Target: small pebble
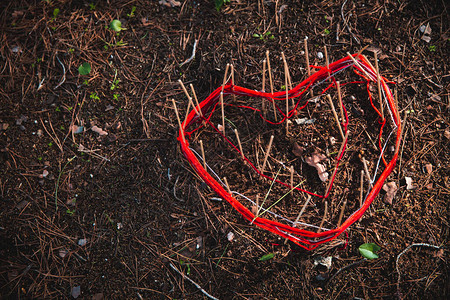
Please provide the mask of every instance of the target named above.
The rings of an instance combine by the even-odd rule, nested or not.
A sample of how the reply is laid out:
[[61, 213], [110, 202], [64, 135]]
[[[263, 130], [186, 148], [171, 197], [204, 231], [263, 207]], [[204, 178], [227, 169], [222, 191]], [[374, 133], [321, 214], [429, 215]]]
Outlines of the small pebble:
[[235, 236], [233, 232], [229, 232], [227, 235], [227, 238], [229, 242], [232, 242], [233, 241]]
[[424, 33], [426, 28], [425, 24], [424, 26], [423, 24], [422, 27], [421, 25], [419, 29], [421, 33]]
[[324, 56], [322, 52], [318, 52], [317, 55], [318, 59], [322, 60], [324, 57]]

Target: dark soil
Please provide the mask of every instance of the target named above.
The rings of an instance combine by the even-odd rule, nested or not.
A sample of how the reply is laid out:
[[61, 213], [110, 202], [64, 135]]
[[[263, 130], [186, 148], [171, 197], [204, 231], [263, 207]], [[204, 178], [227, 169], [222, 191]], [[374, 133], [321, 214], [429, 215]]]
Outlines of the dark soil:
[[[219, 299], [404, 299], [447, 299], [450, 295], [448, 250], [449, 242], [448, 208], [450, 189], [450, 80], [448, 59], [450, 55], [449, 8], [443, 1], [232, 1], [217, 11], [213, 1], [181, 1], [180, 6], [170, 7], [154, 1], [19, 1], [0, 3], [0, 295], [5, 298], [73, 298], [80, 291], [79, 297], [97, 299], [196, 299], [208, 297], [201, 289]], [[316, 55], [326, 45], [331, 62], [369, 46], [368, 50], [378, 51], [382, 76], [397, 83], [400, 114], [408, 114], [399, 162], [387, 181], [395, 181], [399, 189], [391, 205], [381, 193], [364, 216], [336, 240], [310, 252], [249, 224], [226, 202], [215, 199], [216, 195], [198, 178], [181, 153], [176, 139], [178, 126], [170, 99], [174, 98], [184, 118], [188, 102], [177, 80], [193, 84], [201, 101], [222, 83], [226, 63], [234, 63], [238, 85], [260, 90], [262, 61], [269, 49], [276, 90], [285, 84], [281, 52], [286, 54], [294, 84], [306, 78], [303, 38], [309, 36], [310, 63], [323, 66], [325, 62]], [[242, 110], [230, 107], [228, 117], [236, 122], [250, 158], [261, 160], [271, 134], [276, 137], [268, 171], [273, 177], [279, 169], [276, 160], [290, 161], [306, 180], [306, 187], [322, 193], [326, 186], [292, 149], [295, 142], [304, 147], [305, 155], [319, 149], [335, 152], [340, 145], [330, 145], [329, 136], [339, 136], [327, 105], [305, 109], [301, 116], [318, 119], [314, 126], [294, 129], [287, 138], [284, 129], [263, 123], [255, 113], [242, 117]], [[325, 222], [327, 229], [336, 226], [342, 199], [349, 198], [347, 218], [358, 202], [358, 180], [362, 153], [371, 162], [378, 156], [367, 137], [377, 138], [377, 119], [366, 103], [355, 100], [367, 94], [363, 86], [353, 85], [343, 91], [353, 115], [359, 120], [352, 129], [355, 134], [333, 194], [339, 201], [330, 206], [330, 216]], [[230, 181], [231, 188], [252, 197], [265, 194], [271, 183], [249, 174], [251, 170], [208, 128], [201, 134], [207, 147], [206, 162]], [[275, 209], [294, 220], [304, 201], [290, 196]], [[363, 260], [357, 248], [364, 243], [375, 243], [381, 247], [378, 259]], [[309, 212], [307, 221], [319, 225], [324, 205], [317, 200], [317, 209]], [[333, 257], [330, 269], [313, 264], [318, 256]], [[125, 30], [117, 33], [108, 28], [112, 19], [120, 19]], [[87, 61], [93, 69], [88, 75], [79, 75], [78, 66]], [[275, 200], [288, 191], [278, 187], [273, 191]], [[193, 61], [183, 64], [192, 54], [195, 39], [198, 43]], [[413, 189], [407, 189], [404, 178], [412, 177]], [[429, 43], [421, 31], [428, 25]], [[270, 252], [275, 257], [264, 261], [259, 259]], [[288, 182], [289, 174], [283, 170], [283, 180]], [[410, 245], [419, 244], [397, 256]]]

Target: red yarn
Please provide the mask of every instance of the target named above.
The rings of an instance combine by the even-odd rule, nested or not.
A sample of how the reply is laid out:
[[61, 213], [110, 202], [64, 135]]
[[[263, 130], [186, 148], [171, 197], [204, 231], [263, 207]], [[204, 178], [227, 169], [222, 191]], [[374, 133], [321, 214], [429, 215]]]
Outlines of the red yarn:
[[[384, 156], [381, 140], [383, 129], [386, 124], [386, 117], [381, 124], [378, 140], [382, 158], [385, 168], [374, 184], [362, 206], [337, 228], [320, 232], [315, 232], [294, 227], [275, 221], [256, 216], [235, 198], [213, 177], [208, 173], [190, 148], [188, 141], [192, 133], [207, 125], [215, 129], [217, 133], [237, 151], [241, 154], [239, 149], [210, 122], [212, 113], [205, 117], [207, 112], [215, 110], [218, 104], [222, 87], [219, 87], [200, 103], [196, 110], [202, 110], [203, 118], [194, 110], [190, 112], [179, 131], [178, 141], [180, 142], [182, 152], [197, 174], [219, 195], [230, 204], [247, 220], [260, 227], [289, 240], [308, 250], [312, 250], [320, 245], [337, 237], [356, 221], [361, 218], [378, 194], [384, 182], [394, 168], [397, 160], [401, 136], [401, 126], [398, 109], [388, 86], [388, 81], [382, 77], [382, 88], [386, 97], [393, 121], [396, 127], [395, 150], [391, 160], [387, 162]], [[369, 96], [370, 104], [382, 121], [382, 115], [373, 103], [371, 93], [369, 89], [369, 84], [376, 81], [376, 72], [364, 56], [357, 54], [352, 55], [365, 70], [365, 73], [358, 65], [353, 65], [353, 61], [348, 56], [330, 64], [329, 68], [323, 67], [314, 67], [319, 70], [288, 92], [288, 99], [299, 98], [295, 106], [287, 115], [275, 104], [277, 111], [284, 118], [277, 122], [266, 120], [260, 110], [249, 106], [235, 106], [245, 109], [249, 109], [259, 113], [261, 118], [271, 124], [281, 124], [294, 115], [296, 111], [305, 108], [309, 101], [299, 107], [301, 97], [306, 93], [311, 86], [348, 67], [353, 66], [355, 73], [361, 77], [363, 81], [350, 82], [342, 84], [366, 83]], [[263, 98], [270, 102], [286, 101], [286, 90], [274, 93], [269, 93], [247, 89], [227, 82], [223, 89], [224, 95], [239, 95]], [[348, 141], [344, 140], [344, 150], [336, 158], [336, 167], [330, 179], [333, 184], [340, 161], [344, 153]], [[273, 181], [272, 177], [262, 174], [244, 155], [244, 160], [261, 176]], [[326, 198], [330, 194], [321, 195], [299, 188], [295, 189], [320, 198]], [[343, 104], [346, 122], [342, 124], [345, 135], [349, 122], [348, 115]], [[323, 93], [336, 86], [336, 82], [333, 76], [332, 81], [322, 92]], [[188, 132], [184, 130], [194, 125], [198, 126]], [[375, 79], [367, 78], [366, 72], [371, 73]], [[290, 188], [286, 183], [276, 180], [274, 181]], [[183, 140], [182, 135], [186, 136]]]

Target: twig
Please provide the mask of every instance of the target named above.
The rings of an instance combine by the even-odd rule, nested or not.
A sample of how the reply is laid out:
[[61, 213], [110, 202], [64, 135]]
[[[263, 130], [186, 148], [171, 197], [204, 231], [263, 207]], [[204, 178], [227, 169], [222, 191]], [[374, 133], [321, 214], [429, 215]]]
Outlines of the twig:
[[[269, 80], [270, 84], [271, 94], [273, 94], [273, 84], [271, 68], [270, 63], [269, 54], [269, 50], [267, 50], [266, 53], [267, 66], [269, 75]], [[275, 101], [272, 99], [274, 114], [275, 121], [277, 121], [277, 117]]]
[[203, 162], [204, 169], [207, 170], [206, 167], [206, 162], [205, 155], [204, 151], [203, 142], [201, 139], [200, 141], [199, 144], [200, 142], [201, 151]]
[[262, 168], [261, 171], [261, 173], [264, 173], [265, 168], [267, 161], [272, 145], [272, 144], [274, 137], [275, 136], [271, 135], [270, 139], [265, 155]]
[[364, 258], [360, 260], [359, 260], [348, 265], [339, 269], [333, 276], [329, 278], [329, 280], [325, 283], [328, 284], [338, 275], [338, 274], [347, 269], [357, 265], [367, 260], [368, 259]]
[[359, 45], [360, 43], [360, 42], [358, 38], [356, 38], [356, 37], [352, 32], [349, 26], [348, 27], [348, 22], [345, 21], [345, 18], [343, 10], [344, 10], [344, 6], [345, 6], [348, 0], [345, 0], [341, 7], [341, 12], [342, 20], [344, 24], [347, 28], [347, 29], [351, 35]]
[[196, 51], [196, 47], [197, 47], [198, 40], [196, 39], [194, 43], [191, 57], [189, 58], [179, 65], [179, 67], [183, 66], [184, 64], [188, 63], [194, 59]]
[[323, 226], [324, 222], [325, 221], [328, 209], [328, 204], [326, 200], [325, 201], [325, 209], [324, 214], [319, 227], [318, 230], [318, 232], [320, 232]]
[[328, 93], [327, 96], [328, 99], [333, 112], [334, 117], [337, 123], [339, 130], [340, 133], [343, 140], [344, 142], [345, 140], [345, 136], [342, 129], [341, 125], [339, 121], [338, 116], [336, 111], [332, 100], [330, 95]]
[[374, 50], [375, 65], [377, 78], [377, 83], [378, 93], [380, 105], [380, 110], [382, 118], [382, 122], [384, 122], [384, 116], [383, 101], [381, 89], [381, 77], [379, 71], [378, 59], [376, 50], [375, 52]]
[[170, 267], [183, 277], [183, 278], [187, 280], [197, 287], [201, 292], [209, 298], [214, 300], [218, 300], [219, 299], [211, 295], [207, 292], [199, 285], [180, 271], [171, 263], [170, 262]]
[[241, 152], [241, 156], [243, 160], [244, 159], [244, 155], [242, 147], [239, 136], [238, 131], [236, 128], [234, 131], [236, 136], [240, 152]]
[[178, 123], [180, 129], [183, 142], [185, 141], [184, 133], [178, 111], [176, 104], [174, 99], [172, 99], [172, 102], [175, 110], [176, 116]]
[[441, 249], [442, 247], [437, 246], [425, 243], [414, 243], [405, 248], [397, 257], [396, 260], [396, 270], [398, 274], [397, 281], [397, 293], [400, 299], [402, 299], [400, 291], [400, 283], [401, 275], [400, 271], [398, 267], [398, 263], [401, 256], [407, 252], [407, 251], [413, 247], [427, 247], [437, 249]]
[[59, 55], [55, 55], [58, 61], [61, 65], [63, 69], [63, 76], [60, 82], [54, 89], [57, 89], [59, 87], [65, 82], [66, 78], [66, 70], [64, 65], [60, 60], [58, 56]]
[[306, 36], [304, 40], [305, 56], [306, 59], [307, 71], [309, 77], [311, 74], [311, 72], [309, 62], [308, 44], [307, 42], [308, 38], [307, 36]]

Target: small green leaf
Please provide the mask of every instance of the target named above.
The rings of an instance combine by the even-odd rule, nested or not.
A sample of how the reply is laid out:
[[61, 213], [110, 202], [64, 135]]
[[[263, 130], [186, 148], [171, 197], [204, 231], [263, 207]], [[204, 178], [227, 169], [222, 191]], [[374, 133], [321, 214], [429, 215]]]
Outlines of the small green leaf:
[[58, 15], [60, 11], [60, 9], [59, 8], [55, 8], [53, 11], [53, 17], [55, 20]]
[[379, 251], [381, 248], [377, 245], [373, 243], [364, 243], [366, 244], [362, 244], [359, 248], [359, 251], [363, 257], [364, 257], [370, 260], [370, 259], [374, 259], [378, 258], [378, 256], [375, 252]]
[[110, 28], [115, 31], [118, 32], [123, 31], [121, 30], [125, 30], [125, 28], [122, 28], [121, 25], [122, 25], [120, 20], [114, 19], [116, 20], [113, 20], [110, 24]]
[[266, 261], [272, 259], [274, 257], [274, 253], [269, 253], [262, 256], [262, 257], [257, 260], [261, 261]]
[[85, 62], [83, 64], [79, 66], [78, 70], [80, 75], [86, 75], [90, 73], [91, 71], [91, 67], [89, 63]]
[[260, 38], [260, 34], [254, 33], [252, 36], [256, 38]]

